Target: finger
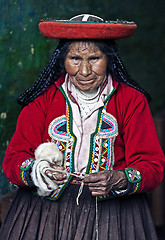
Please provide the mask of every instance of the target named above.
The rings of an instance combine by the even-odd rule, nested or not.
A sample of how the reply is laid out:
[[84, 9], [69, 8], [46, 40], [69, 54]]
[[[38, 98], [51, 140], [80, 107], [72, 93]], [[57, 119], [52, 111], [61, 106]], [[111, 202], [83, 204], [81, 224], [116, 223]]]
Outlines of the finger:
[[48, 170], [46, 170], [45, 173], [51, 180], [55, 180], [53, 179], [58, 180], [60, 180], [58, 181], [66, 179], [67, 177], [68, 176], [64, 173], [65, 174], [61, 173], [54, 174]]
[[50, 163], [50, 167], [52, 167], [54, 169], [60, 170], [64, 170], [64, 167], [54, 164]]
[[53, 179], [53, 174], [48, 170], [45, 171], [46, 176], [47, 176], [51, 179]]
[[108, 181], [99, 181], [97, 182], [89, 182], [88, 185], [90, 187], [98, 188], [103, 187], [108, 187], [109, 185], [110, 184], [106, 182]]
[[61, 173], [55, 173], [57, 174], [53, 174], [53, 179], [58, 180], [56, 181], [65, 180], [67, 177], [68, 176], [64, 173], [65, 174]]
[[100, 176], [101, 175], [97, 173], [93, 173], [91, 174], [85, 175], [84, 180], [84, 182], [89, 183], [95, 183], [100, 181], [101, 180]]
[[53, 180], [54, 183], [58, 185], [61, 185], [66, 183], [67, 181], [67, 179], [63, 180]]
[[92, 196], [105, 196], [107, 194], [101, 191], [97, 191], [93, 190], [95, 191], [91, 191]]
[[86, 175], [85, 174], [84, 182], [89, 183], [99, 183], [99, 185], [101, 181], [104, 185], [104, 181], [106, 185], [110, 180], [112, 175], [112, 172], [108, 170], [105, 171], [103, 171], [99, 172]]
[[96, 187], [98, 188], [94, 187], [89, 187], [90, 191], [93, 192], [98, 192], [102, 195], [107, 193], [108, 191], [107, 187]]
[[111, 188], [104, 187], [100, 188], [97, 188], [89, 187], [90, 190], [92, 195], [95, 196], [104, 196], [108, 194], [110, 192]]
[[108, 190], [112, 188], [113, 184], [112, 186], [111, 181], [105, 180], [101, 180], [98, 182], [91, 182], [87, 183], [88, 186], [92, 188], [96, 188], [100, 189], [100, 188], [104, 189], [104, 188], [108, 189]]
[[96, 196], [94, 197], [98, 196], [102, 196], [103, 194], [99, 192], [91, 192], [92, 196]]

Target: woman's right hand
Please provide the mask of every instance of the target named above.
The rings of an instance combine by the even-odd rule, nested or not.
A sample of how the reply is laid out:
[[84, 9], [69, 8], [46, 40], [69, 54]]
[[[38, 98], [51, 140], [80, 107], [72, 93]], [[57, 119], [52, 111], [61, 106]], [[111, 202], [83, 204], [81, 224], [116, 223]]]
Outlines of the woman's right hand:
[[35, 161], [32, 167], [31, 176], [32, 180], [34, 184], [37, 188], [37, 193], [41, 196], [48, 196], [52, 193], [51, 192], [56, 190], [60, 187], [59, 186], [67, 182], [67, 175], [63, 167], [56, 165], [53, 163], [48, 159], [40, 159], [42, 160]]
[[[49, 170], [49, 169], [45, 171], [45, 173], [55, 184], [60, 185], [61, 185], [67, 182], [67, 174], [65, 172], [63, 167], [53, 164], [50, 164], [51, 170]], [[54, 168], [54, 172], [53, 170]]]

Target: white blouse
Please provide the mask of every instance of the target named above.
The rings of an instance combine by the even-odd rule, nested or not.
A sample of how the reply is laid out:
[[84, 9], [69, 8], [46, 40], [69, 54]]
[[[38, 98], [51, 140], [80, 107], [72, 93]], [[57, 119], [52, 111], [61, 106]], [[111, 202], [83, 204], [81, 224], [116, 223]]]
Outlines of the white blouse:
[[[112, 83], [112, 79], [110, 75], [108, 77], [108, 82], [104, 89], [100, 95], [100, 88], [95, 91], [89, 92], [88, 93], [77, 89], [71, 82], [69, 78], [67, 73], [65, 80], [65, 81], [62, 86], [69, 100], [72, 109], [73, 123], [73, 132], [75, 135], [77, 139], [76, 145], [75, 149], [74, 162], [75, 171], [81, 173], [86, 171], [87, 164], [88, 164], [90, 144], [90, 137], [91, 135], [95, 130], [97, 122], [98, 111], [100, 107], [104, 106], [104, 101], [111, 92], [113, 89]], [[69, 90], [77, 102], [77, 103], [73, 102], [69, 96], [68, 93], [67, 89]]]

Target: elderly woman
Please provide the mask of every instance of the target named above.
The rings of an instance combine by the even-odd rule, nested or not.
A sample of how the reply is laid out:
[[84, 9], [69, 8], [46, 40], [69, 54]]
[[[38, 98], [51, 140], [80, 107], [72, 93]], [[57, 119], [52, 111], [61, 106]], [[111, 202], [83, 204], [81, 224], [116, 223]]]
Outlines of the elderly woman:
[[24, 107], [18, 119], [16, 131], [7, 149], [3, 163], [4, 172], [11, 181], [19, 187], [14, 201], [1, 230], [1, 238], [7, 240], [28, 239], [71, 240], [76, 239], [93, 240], [118, 239], [127, 240], [131, 239], [152, 240], [157, 239], [146, 201], [145, 192], [150, 191], [157, 187], [163, 178], [164, 158], [156, 133], [147, 101], [151, 97], [140, 86], [129, 77], [120, 59], [114, 39], [131, 36], [136, 28], [136, 24], [132, 22], [116, 22], [104, 21], [100, 18], [92, 15], [81, 15], [73, 18], [69, 21], [42, 21], [39, 26], [43, 35], [48, 37], [61, 39], [52, 57], [35, 84], [18, 98], [18, 102]]

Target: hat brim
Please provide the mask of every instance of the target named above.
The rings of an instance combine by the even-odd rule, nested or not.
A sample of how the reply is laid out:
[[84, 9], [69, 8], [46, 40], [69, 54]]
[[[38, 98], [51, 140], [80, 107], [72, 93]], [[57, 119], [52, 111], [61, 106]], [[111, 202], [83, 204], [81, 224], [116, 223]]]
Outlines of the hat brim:
[[97, 23], [91, 22], [80, 22], [60, 21], [41, 21], [39, 24], [39, 28], [41, 33], [46, 37], [54, 39], [114, 39], [125, 38], [131, 36], [135, 31], [137, 27], [137, 25], [133, 22], [128, 23], [128, 22], [124, 23], [102, 22]]

